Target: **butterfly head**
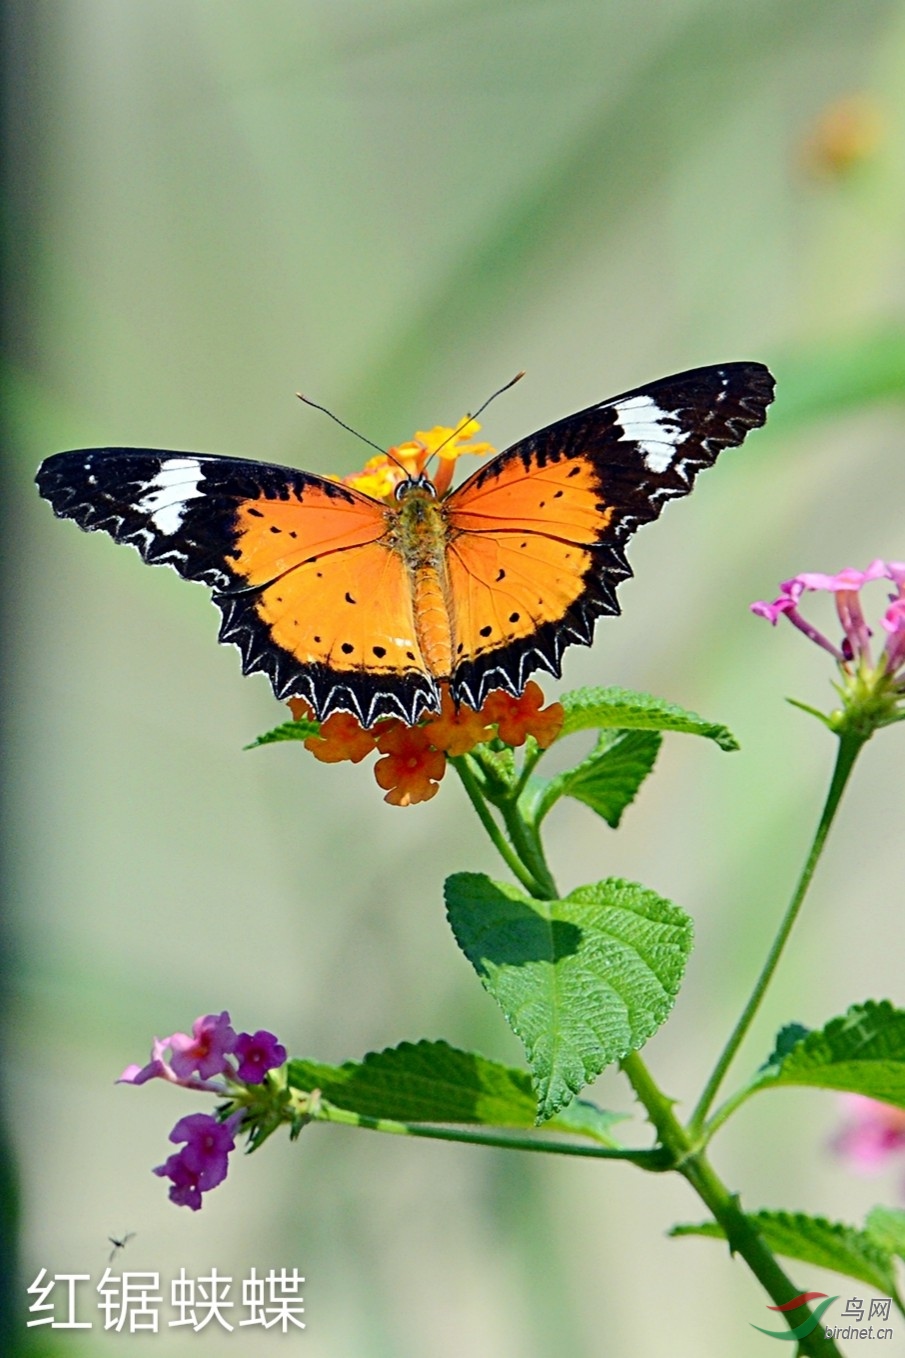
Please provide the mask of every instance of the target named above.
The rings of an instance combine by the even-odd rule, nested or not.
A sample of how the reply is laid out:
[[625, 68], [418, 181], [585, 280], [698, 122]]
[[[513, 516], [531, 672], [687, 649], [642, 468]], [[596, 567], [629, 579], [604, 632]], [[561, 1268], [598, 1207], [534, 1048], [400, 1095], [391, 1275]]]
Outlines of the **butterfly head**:
[[397, 501], [403, 501], [414, 492], [423, 492], [433, 499], [437, 499], [437, 489], [433, 481], [427, 473], [422, 471], [415, 475], [409, 475], [403, 480], [397, 483], [394, 489], [394, 496]]
[[[475, 420], [467, 418], [454, 428], [437, 426], [427, 431], [419, 431], [413, 439], [390, 448], [369, 460], [361, 471], [337, 479], [348, 486], [388, 505], [400, 504], [416, 490], [422, 500], [440, 500], [449, 492], [456, 460], [462, 453], [483, 455], [494, 451], [490, 444], [475, 441], [474, 436], [479, 427]], [[428, 475], [429, 465], [436, 454], [439, 460], [432, 475]]]

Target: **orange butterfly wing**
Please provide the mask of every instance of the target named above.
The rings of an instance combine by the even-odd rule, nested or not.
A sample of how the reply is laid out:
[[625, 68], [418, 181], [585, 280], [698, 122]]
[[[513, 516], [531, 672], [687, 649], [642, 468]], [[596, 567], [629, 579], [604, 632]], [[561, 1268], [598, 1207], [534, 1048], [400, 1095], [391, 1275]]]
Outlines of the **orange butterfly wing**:
[[417, 642], [411, 589], [402, 557], [383, 540], [388, 527], [385, 506], [353, 491], [337, 505], [335, 484], [308, 477], [298, 503], [244, 501], [237, 507], [234, 569], [251, 587], [214, 595], [224, 615], [219, 639], [239, 645], [246, 673], [258, 668], [267, 671], [278, 697], [305, 697], [321, 720], [338, 710], [353, 712], [366, 727], [382, 716], [395, 715], [411, 721], [412, 708], [439, 707], [438, 694]]
[[365, 726], [388, 714], [408, 720], [427, 708], [439, 709], [439, 694], [417, 644], [411, 592], [403, 560], [384, 540], [388, 527], [388, 507], [350, 488], [294, 469], [231, 458], [125, 449], [103, 449], [61, 454], [47, 460], [39, 473], [39, 487], [58, 515], [75, 519], [84, 529], [104, 529], [117, 541], [133, 544], [150, 564], [170, 564], [184, 577], [209, 584], [223, 616], [219, 639], [238, 645], [245, 673], [265, 671], [279, 698], [304, 697], [321, 720], [337, 710], [352, 711]]
[[591, 644], [596, 617], [619, 612], [614, 589], [631, 574], [623, 545], [639, 525], [658, 516], [666, 500], [689, 493], [698, 470], [711, 464], [723, 447], [740, 444], [749, 430], [763, 424], [774, 380], [761, 364], [742, 363], [692, 370], [632, 391], [559, 421], [507, 450], [473, 475], [445, 501], [448, 534], [447, 565], [454, 612], [455, 664], [451, 685], [453, 696], [478, 708], [493, 688], [520, 694], [531, 672], [541, 668], [559, 677], [563, 650], [572, 643]]

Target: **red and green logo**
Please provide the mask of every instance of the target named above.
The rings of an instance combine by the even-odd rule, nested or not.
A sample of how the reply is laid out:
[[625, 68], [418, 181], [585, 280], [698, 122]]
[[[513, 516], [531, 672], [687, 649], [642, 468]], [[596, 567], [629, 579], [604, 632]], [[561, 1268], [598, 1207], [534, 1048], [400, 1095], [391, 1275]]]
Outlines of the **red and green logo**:
[[767, 1309], [784, 1313], [792, 1311], [818, 1298], [824, 1298], [808, 1318], [796, 1327], [778, 1331], [768, 1330], [752, 1324], [752, 1327], [769, 1336], [778, 1340], [795, 1341], [808, 1335], [814, 1330], [825, 1312], [837, 1297], [814, 1291], [810, 1291], [799, 1294], [781, 1306], [771, 1306]]

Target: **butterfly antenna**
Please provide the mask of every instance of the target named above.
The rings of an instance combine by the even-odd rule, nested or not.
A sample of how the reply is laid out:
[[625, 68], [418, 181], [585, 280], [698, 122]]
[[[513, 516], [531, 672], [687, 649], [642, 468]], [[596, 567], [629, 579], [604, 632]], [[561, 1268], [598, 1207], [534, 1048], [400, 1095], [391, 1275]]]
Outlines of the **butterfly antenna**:
[[387, 455], [386, 450], [347, 424], [326, 407], [315, 402], [300, 393], [296, 393], [298, 399], [307, 405], [326, 414], [341, 427], [383, 455]]
[[504, 393], [512, 387], [525, 376], [525, 371], [521, 370], [516, 375], [487, 398], [483, 403], [469, 418], [476, 419], [496, 398]]
[[473, 414], [466, 415], [434, 452], [429, 461], [435, 456], [465, 428], [467, 424], [474, 420], [499, 396], [508, 390], [525, 376], [526, 371], [522, 370], [485, 400]]

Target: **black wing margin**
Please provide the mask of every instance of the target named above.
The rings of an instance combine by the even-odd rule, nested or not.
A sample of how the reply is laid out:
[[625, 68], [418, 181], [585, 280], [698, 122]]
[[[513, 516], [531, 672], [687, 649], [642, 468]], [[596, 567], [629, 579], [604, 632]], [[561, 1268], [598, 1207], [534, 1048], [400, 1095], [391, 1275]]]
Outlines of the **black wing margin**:
[[116, 542], [134, 546], [149, 565], [171, 565], [183, 578], [204, 583], [216, 590], [230, 590], [245, 583], [232, 574], [226, 555], [233, 542], [235, 510], [240, 501], [261, 498], [288, 499], [291, 493], [300, 493], [309, 477], [294, 469], [242, 459], [202, 454], [126, 448], [102, 448], [59, 453], [45, 460], [35, 477], [39, 490], [58, 517], [71, 519], [86, 531], [105, 530]]

